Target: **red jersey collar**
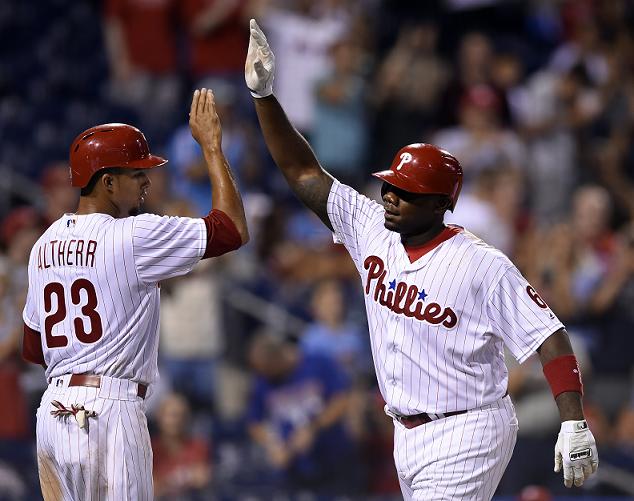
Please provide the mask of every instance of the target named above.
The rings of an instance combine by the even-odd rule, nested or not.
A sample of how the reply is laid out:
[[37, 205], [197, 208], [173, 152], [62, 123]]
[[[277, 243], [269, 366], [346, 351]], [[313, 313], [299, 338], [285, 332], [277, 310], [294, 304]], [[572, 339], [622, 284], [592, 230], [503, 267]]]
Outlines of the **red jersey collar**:
[[432, 250], [444, 242], [462, 231], [462, 228], [458, 226], [447, 226], [435, 237], [431, 240], [420, 246], [415, 246], [403, 245], [408, 255], [410, 262], [413, 263]]

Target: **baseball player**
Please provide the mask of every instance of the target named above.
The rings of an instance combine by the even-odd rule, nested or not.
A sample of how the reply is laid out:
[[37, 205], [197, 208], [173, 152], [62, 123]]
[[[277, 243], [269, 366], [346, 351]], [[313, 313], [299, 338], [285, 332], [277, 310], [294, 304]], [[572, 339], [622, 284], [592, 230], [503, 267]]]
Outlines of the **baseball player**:
[[505, 255], [460, 227], [443, 224], [444, 213], [456, 206], [462, 183], [462, 169], [457, 159], [447, 152], [429, 144], [413, 144], [400, 149], [389, 169], [373, 174], [382, 180], [382, 206], [339, 182], [323, 170], [304, 138], [293, 128], [272, 92], [275, 58], [262, 31], [252, 19], [245, 74], [268, 148], [296, 195], [334, 232], [335, 239], [347, 248], [361, 276], [375, 368], [380, 390], [395, 427], [394, 457], [404, 499], [490, 500], [512, 455], [518, 426], [512, 402], [507, 394], [507, 372], [502, 352], [505, 345], [521, 363], [537, 350], [563, 422], [555, 448], [555, 471], [563, 470], [565, 486], [580, 485], [598, 468], [596, 443], [586, 423], [581, 404], [582, 384], [578, 366], [563, 325]]
[[23, 358], [44, 366], [49, 384], [37, 412], [37, 450], [40, 481], [44, 500], [153, 500], [152, 453], [143, 403], [149, 388], [158, 378], [157, 363], [160, 281], [188, 273], [198, 261], [237, 249], [249, 240], [241, 198], [221, 148], [221, 128], [211, 90], [194, 91], [189, 119], [192, 135], [202, 148], [211, 183], [212, 211], [203, 218], [164, 217], [139, 213], [151, 184], [146, 171], [166, 164], [166, 160], [151, 154], [143, 133], [130, 125], [115, 123], [96, 126], [79, 134], [70, 147], [70, 173], [72, 185], [82, 189], [77, 212], [63, 215], [46, 230], [31, 251], [29, 263], [29, 289], [23, 316], [24, 321]]

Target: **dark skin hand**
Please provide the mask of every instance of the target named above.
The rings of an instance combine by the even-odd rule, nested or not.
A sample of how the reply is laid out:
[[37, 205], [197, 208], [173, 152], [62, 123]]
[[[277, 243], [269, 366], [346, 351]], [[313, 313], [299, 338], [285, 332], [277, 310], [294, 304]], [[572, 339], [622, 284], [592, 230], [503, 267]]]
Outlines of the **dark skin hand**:
[[[560, 356], [574, 354], [567, 334], [564, 329], [560, 329], [545, 340], [537, 350], [542, 366], [546, 365], [550, 361]], [[563, 392], [556, 399], [561, 421], [576, 420], [583, 420], [584, 418], [582, 403], [580, 394], [576, 392]]]

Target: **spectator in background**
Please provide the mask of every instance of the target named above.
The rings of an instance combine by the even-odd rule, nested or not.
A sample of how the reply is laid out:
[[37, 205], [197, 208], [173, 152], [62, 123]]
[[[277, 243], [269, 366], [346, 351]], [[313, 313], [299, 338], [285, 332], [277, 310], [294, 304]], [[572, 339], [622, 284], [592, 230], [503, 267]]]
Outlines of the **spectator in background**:
[[590, 123], [598, 114], [601, 108], [597, 92], [586, 85], [581, 68], [578, 67], [571, 72], [561, 75], [546, 71], [537, 72], [527, 83], [521, 100], [514, 109], [517, 113], [516, 118], [527, 147], [526, 163], [531, 166], [526, 172], [531, 198], [530, 203], [536, 221], [539, 226], [545, 226], [562, 221], [566, 216], [575, 184], [582, 179], [579, 166], [581, 159], [578, 154], [577, 131]]
[[[435, 122], [438, 127], [449, 127], [457, 124], [460, 119], [461, 102], [465, 94], [474, 87], [491, 85], [491, 72], [494, 52], [488, 36], [479, 32], [471, 32], [466, 34], [461, 38], [457, 53], [457, 58], [455, 62], [455, 68], [451, 79], [445, 89]], [[502, 116], [505, 112], [502, 96], [497, 95]]]
[[24, 441], [28, 438], [29, 426], [29, 417], [25, 398], [19, 381], [21, 368], [19, 353], [21, 349], [20, 303], [24, 302], [25, 294], [12, 294], [11, 276], [9, 268], [10, 264], [5, 258], [0, 259], [0, 401], [5, 402], [0, 411], [0, 459], [24, 466], [24, 457], [28, 457], [19, 450], [13, 449], [17, 446], [24, 447]]
[[49, 165], [43, 171], [40, 177], [40, 185], [42, 188], [44, 204], [43, 211], [44, 224], [48, 225], [66, 213], [74, 212], [79, 196], [79, 191], [71, 186], [69, 182], [69, 173], [68, 164], [59, 162]]
[[[597, 87], [606, 82], [609, 72], [605, 51], [606, 47], [601, 38], [596, 21], [593, 16], [592, 9], [584, 9], [583, 2], [567, 2], [566, 6], [571, 14], [570, 19], [570, 39], [558, 47], [551, 56], [549, 67], [555, 72], [561, 74], [569, 73], [575, 66], [581, 66], [587, 74], [592, 85]], [[577, 9], [576, 13], [572, 12]]]
[[620, 414], [616, 429], [616, 442], [628, 452], [630, 456], [634, 459], [634, 384], [630, 384], [631, 392], [628, 402], [624, 404]]
[[606, 104], [602, 114], [598, 121], [599, 130], [604, 131], [605, 140], [596, 142], [595, 154], [592, 158], [597, 169], [599, 178], [611, 192], [620, 215], [625, 219], [634, 220], [634, 68], [631, 64], [632, 53], [634, 49], [634, 38], [626, 35], [620, 37], [610, 53], [608, 59], [610, 71], [609, 81], [601, 91]]
[[521, 178], [517, 170], [502, 166], [494, 166], [480, 171], [474, 180], [472, 190], [461, 195], [460, 203], [456, 207], [454, 211], [446, 216], [445, 221], [449, 223], [454, 223], [464, 227], [481, 238], [487, 243], [497, 248], [510, 257], [514, 255], [516, 234], [516, 227], [519, 217], [522, 199]]
[[518, 108], [521, 104], [525, 91], [522, 86], [522, 82], [524, 77], [524, 64], [521, 58], [515, 53], [499, 51], [493, 57], [490, 70], [491, 76], [491, 83], [497, 94], [503, 97], [503, 102], [507, 103], [508, 109], [503, 113], [502, 120], [504, 125], [516, 127]]
[[[221, 281], [218, 263], [208, 259], [197, 264], [187, 278], [174, 278], [162, 284], [161, 307], [161, 363], [168, 376], [173, 390], [184, 395], [196, 410], [214, 408], [217, 382], [216, 375], [217, 361], [222, 352], [224, 344], [224, 327], [221, 303]], [[191, 204], [185, 199], [171, 201], [165, 208], [165, 214], [195, 217]]]
[[609, 262], [602, 263], [605, 270], [600, 280], [592, 290], [592, 294], [588, 302], [588, 311], [597, 318], [597, 338], [592, 350], [592, 358], [594, 374], [588, 395], [606, 414], [609, 422], [613, 423], [630, 395], [631, 389], [631, 378], [634, 372], [634, 225], [630, 224], [610, 243], [613, 247]]
[[348, 467], [355, 461], [355, 451], [350, 438], [342, 423], [348, 408], [348, 381], [341, 369], [332, 361], [325, 357], [301, 353], [297, 346], [277, 335], [265, 332], [256, 335], [249, 349], [249, 361], [257, 376], [254, 386], [248, 418], [250, 437], [262, 448], [271, 467], [280, 477], [280, 483], [292, 491], [308, 489], [324, 494], [329, 493], [338, 494], [353, 492], [358, 486], [354, 470]]
[[154, 491], [157, 500], [162, 501], [187, 499], [192, 501], [206, 499], [203, 495], [205, 489], [209, 486], [212, 476], [211, 454], [209, 444], [203, 439], [190, 436], [190, 421], [189, 406], [186, 399], [178, 394], [170, 394], [163, 399], [160, 405], [157, 416], [157, 432], [152, 439]]
[[373, 145], [375, 153], [372, 157], [377, 165], [389, 165], [394, 154], [402, 145], [419, 141], [426, 131], [430, 130], [434, 124], [433, 120], [437, 112], [440, 96], [450, 76], [450, 68], [437, 52], [438, 25], [430, 20], [419, 24], [407, 25], [400, 29], [397, 40], [379, 66], [371, 96], [377, 109], [376, 129], [375, 134], [381, 139]]
[[591, 297], [607, 271], [614, 253], [615, 243], [614, 235], [609, 225], [612, 213], [611, 201], [608, 192], [602, 187], [595, 185], [587, 185], [576, 189], [573, 198], [572, 211], [567, 222], [552, 227], [543, 232], [533, 251], [535, 256], [532, 269], [527, 271], [533, 281], [556, 312], [568, 321], [577, 322], [585, 318]]
[[313, 321], [305, 330], [301, 338], [301, 345], [303, 352], [308, 354], [326, 356], [332, 359], [354, 379], [362, 375], [372, 371], [371, 361], [369, 349], [369, 340], [363, 333], [358, 325], [350, 323], [346, 316], [346, 302], [344, 296], [343, 283], [333, 280], [324, 280], [316, 285], [313, 291], [311, 306]]
[[197, 85], [205, 78], [225, 79], [228, 84], [238, 84], [243, 70], [243, 60], [248, 46], [244, 35], [248, 21], [247, 0], [180, 0], [181, 16], [185, 28], [188, 53], [188, 63], [189, 73], [192, 79]]
[[165, 122], [170, 122], [180, 102], [181, 84], [178, 74], [177, 47], [177, 0], [106, 0], [105, 5], [105, 15], [104, 24], [105, 46], [111, 73], [109, 98], [116, 103], [130, 106], [142, 117], [143, 130], [159, 130], [165, 132], [161, 125]]
[[387, 495], [392, 496], [396, 499], [402, 496], [398, 477], [393, 459], [394, 429], [393, 422], [385, 413], [385, 402], [376, 386], [367, 389], [364, 393], [355, 392], [352, 408], [349, 418], [353, 430], [362, 450], [362, 460], [366, 475], [367, 492], [382, 499]]
[[22, 207], [13, 211], [4, 221], [0, 229], [6, 248], [6, 254], [8, 268], [10, 288], [8, 294], [19, 302], [25, 301], [28, 282], [28, 272], [27, 268], [30, 251], [42, 232], [42, 219], [38, 212], [28, 207]]
[[[328, 54], [330, 47], [346, 33], [349, 23], [347, 12], [336, 5], [334, 11], [328, 10], [329, 4], [320, 5], [310, 0], [298, 0], [291, 2], [254, 0], [253, 14], [265, 28], [270, 38], [272, 48], [278, 56], [279, 63], [276, 73], [276, 94], [281, 102], [288, 110], [290, 120], [303, 132], [310, 134], [314, 124], [315, 102], [315, 84], [327, 75], [331, 66]], [[244, 58], [244, 51], [238, 59], [242, 62]], [[241, 34], [244, 40], [248, 39]]]
[[[29, 397], [22, 383], [23, 365], [20, 359], [22, 331], [20, 323], [20, 312], [25, 303], [28, 280], [27, 266], [30, 250], [40, 235], [40, 215], [34, 210], [27, 207], [13, 210], [11, 215], [4, 220], [0, 231], [6, 247], [6, 254], [0, 257], [0, 402], [4, 402], [0, 410], [0, 463], [5, 462], [10, 466], [9, 471], [5, 472], [2, 484], [8, 489], [13, 481], [21, 477], [32, 482], [37, 480], [28, 477], [29, 473], [37, 470], [30, 438], [32, 431], [29, 409]], [[38, 366], [35, 385], [46, 383]], [[9, 492], [0, 487], [0, 496]]]
[[453, 152], [460, 161], [464, 171], [464, 189], [468, 191], [478, 173], [484, 169], [502, 166], [523, 172], [525, 165], [525, 146], [513, 130], [501, 125], [501, 101], [492, 88], [486, 85], [478, 85], [468, 88], [460, 100], [459, 107], [460, 122], [458, 126], [440, 130], [434, 136], [431, 142], [443, 148]]
[[362, 52], [351, 40], [344, 39], [337, 42], [330, 49], [333, 67], [331, 73], [316, 84], [316, 102], [312, 144], [325, 166], [347, 185], [358, 186], [365, 177], [364, 156], [368, 143], [368, 131], [366, 127], [366, 115], [365, 111], [366, 85], [361, 73]]

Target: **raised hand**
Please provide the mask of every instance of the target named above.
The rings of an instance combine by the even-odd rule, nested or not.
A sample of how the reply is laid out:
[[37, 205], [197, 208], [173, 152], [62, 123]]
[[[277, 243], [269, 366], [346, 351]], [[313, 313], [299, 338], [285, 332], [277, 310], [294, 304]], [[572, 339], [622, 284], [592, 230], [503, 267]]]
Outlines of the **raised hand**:
[[270, 96], [273, 92], [273, 83], [275, 68], [275, 57], [263, 32], [254, 19], [250, 19], [250, 36], [248, 50], [245, 65], [245, 78], [246, 84], [254, 97], [259, 98]]
[[221, 127], [220, 120], [216, 111], [214, 95], [210, 89], [195, 90], [192, 101], [189, 118], [189, 124], [193, 138], [203, 147], [208, 147], [219, 150], [221, 149], [222, 132]]

